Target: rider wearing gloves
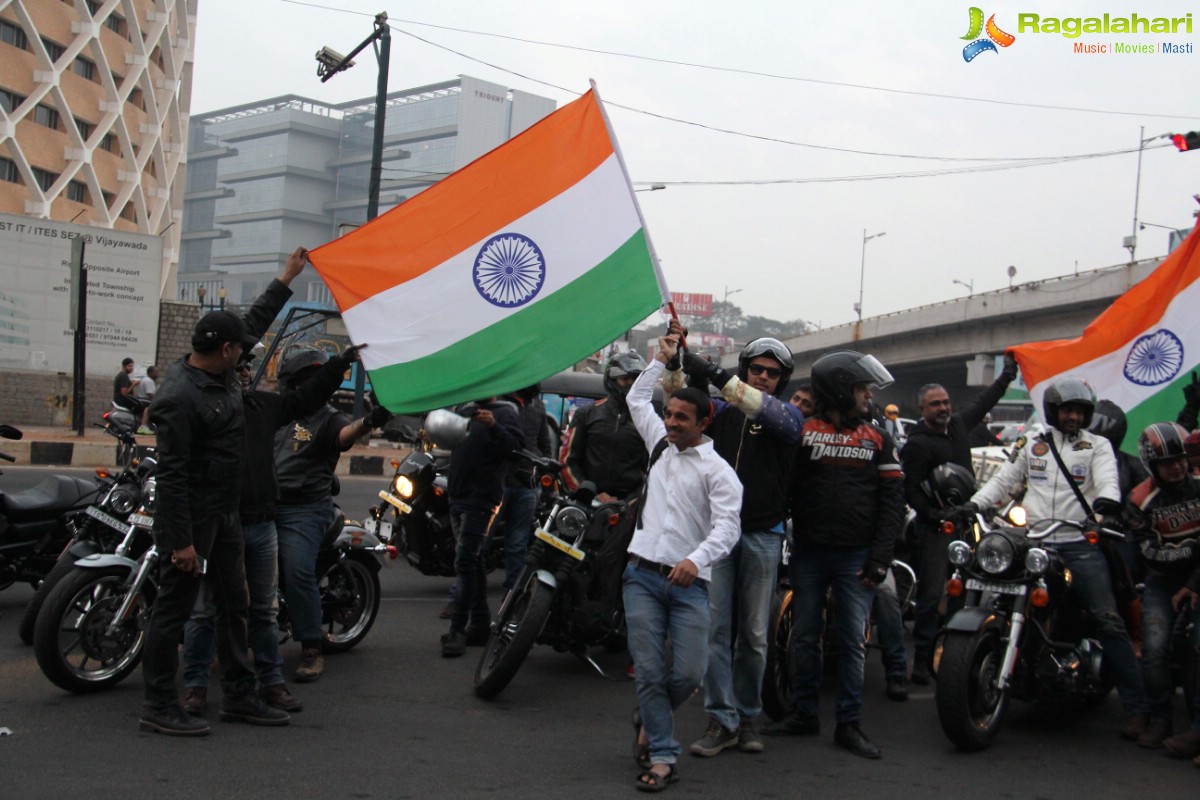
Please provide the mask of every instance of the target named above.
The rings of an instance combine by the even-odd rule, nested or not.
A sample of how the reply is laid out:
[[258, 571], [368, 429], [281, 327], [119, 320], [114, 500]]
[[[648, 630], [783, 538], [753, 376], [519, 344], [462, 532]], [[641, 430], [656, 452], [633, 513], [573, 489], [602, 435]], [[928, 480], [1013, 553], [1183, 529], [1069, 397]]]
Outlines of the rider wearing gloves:
[[[315, 412], [279, 429], [275, 436], [275, 463], [280, 497], [275, 512], [282, 581], [291, 616], [293, 634], [302, 644], [301, 663], [295, 674], [295, 680], [302, 683], [315, 681], [323, 674], [321, 601], [316, 572], [316, 562], [322, 538], [335, 520], [336, 510], [333, 503], [334, 471], [340, 455], [374, 427], [384, 424], [390, 415], [382, 406], [376, 407], [364, 418], [355, 421], [327, 403]], [[303, 349], [286, 356], [277, 374], [282, 393], [293, 392], [328, 361], [328, 356], [320, 350]]]
[[779, 399], [791, 375], [794, 363], [790, 351], [775, 338], [759, 338], [749, 343], [740, 353], [736, 376], [688, 351], [682, 363], [692, 386], [706, 392], [710, 382], [720, 390], [724, 399], [714, 401], [714, 419], [707, 432], [716, 450], [736, 471], [744, 492], [740, 518], [742, 534], [730, 555], [714, 563], [709, 588], [710, 614], [708, 666], [704, 682], [708, 727], [703, 737], [691, 744], [688, 751], [697, 756], [713, 756], [734, 745], [746, 752], [761, 752], [763, 744], [752, 722], [762, 712], [761, 689], [767, 655], [770, 606], [775, 587], [787, 515], [787, 482], [805, 418], [799, 409]]
[[832, 589], [839, 646], [839, 689], [836, 705], [835, 742], [860, 757], [880, 758], [880, 749], [868, 740], [859, 725], [864, 677], [865, 645], [863, 634], [877, 585], [885, 580], [892, 557], [893, 543], [903, 521], [903, 481], [895, 446], [888, 433], [868, 421], [871, 388], [887, 387], [893, 378], [874, 357], [851, 351], [837, 351], [818, 358], [811, 371], [819, 414], [806, 420], [791, 479], [790, 498], [795, 539], [789, 564], [793, 597], [796, 666], [795, 707], [782, 721], [763, 729], [769, 735], [814, 735], [819, 733], [818, 698], [822, 676], [821, 639], [826, 594]]
[[[1120, 494], [1115, 456], [1107, 440], [1088, 431], [1096, 405], [1091, 387], [1076, 377], [1056, 378], [1043, 394], [1043, 418], [1049, 429], [1028, 442], [1023, 436], [1016, 441], [1010, 459], [971, 499], [964, 510], [971, 513], [993, 507], [1023, 483], [1028, 484], [1023, 503], [1030, 526], [1042, 518], [1077, 521], [1088, 518], [1098, 501], [1118, 506]], [[1121, 738], [1136, 740], [1146, 731], [1149, 719], [1141, 672], [1124, 622], [1118, 611], [1108, 562], [1102, 549], [1087, 542], [1081, 530], [1064, 527], [1043, 541], [1053, 546], [1074, 577], [1072, 586], [1093, 617], [1106, 660], [1115, 676], [1119, 696], [1128, 716], [1120, 731]]]
[[[1143, 601], [1143, 640], [1142, 669], [1152, 717], [1146, 731], [1138, 738], [1138, 745], [1151, 748], [1165, 747], [1172, 756], [1194, 758], [1200, 753], [1200, 692], [1191, 711], [1192, 725], [1186, 732], [1171, 737], [1173, 683], [1168, 666], [1171, 640], [1177, 614], [1196, 607], [1200, 594], [1200, 479], [1190, 474], [1185, 446], [1187, 432], [1178, 424], [1162, 422], [1149, 425], [1139, 437], [1140, 456], [1151, 477], [1134, 488], [1126, 507], [1126, 518], [1135, 537], [1146, 574]], [[1200, 653], [1200, 626], [1192, 626], [1190, 646]]]

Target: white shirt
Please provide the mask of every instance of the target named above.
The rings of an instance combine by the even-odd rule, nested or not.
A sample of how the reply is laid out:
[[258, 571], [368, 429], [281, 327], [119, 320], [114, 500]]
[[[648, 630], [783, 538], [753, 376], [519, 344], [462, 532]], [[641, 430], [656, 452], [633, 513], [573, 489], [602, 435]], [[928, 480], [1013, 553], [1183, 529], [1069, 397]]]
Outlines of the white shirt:
[[[1079, 522], [1087, 517], [1069, 483], [1073, 479], [1090, 506], [1100, 497], [1116, 500], [1121, 497], [1115, 456], [1108, 440], [1084, 430], [1069, 438], [1053, 427], [1048, 432], [1026, 441], [1014, 449], [1013, 455], [970, 500], [982, 509], [1004, 501], [1011, 492], [1027, 481], [1027, 488], [1023, 503], [1029, 525], [1041, 519], [1055, 519]], [[1046, 539], [1055, 542], [1080, 541], [1085, 537], [1074, 528], [1063, 528]], [[1071, 476], [1064, 476], [1046, 442], [1042, 439], [1051, 436]]]
[[[715, 451], [711, 438], [703, 436], [700, 444], [681, 451], [675, 446], [668, 445], [650, 472], [645, 505], [642, 510], [641, 528], [635, 530], [629, 546], [629, 554], [672, 567], [687, 558], [697, 566], [699, 579], [710, 580], [712, 563], [730, 553], [740, 537], [740, 512], [742, 500], [742, 487], [734, 469]], [[665, 424], [650, 404], [654, 388], [666, 366], [655, 358], [639, 376], [628, 392], [627, 402], [633, 422], [650, 452], [666, 434]]]
[[132, 390], [134, 396], [143, 399], [153, 399], [156, 393], [156, 385], [154, 380], [147, 375], [138, 382], [133, 385]]

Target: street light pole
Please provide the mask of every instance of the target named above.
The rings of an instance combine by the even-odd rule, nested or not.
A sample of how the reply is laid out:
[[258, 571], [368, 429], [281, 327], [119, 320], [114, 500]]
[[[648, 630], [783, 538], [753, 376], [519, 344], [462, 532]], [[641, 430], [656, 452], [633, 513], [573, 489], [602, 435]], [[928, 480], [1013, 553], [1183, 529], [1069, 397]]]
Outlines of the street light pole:
[[971, 279], [969, 283], [962, 281], [958, 279], [953, 279], [952, 283], [967, 287], [969, 296], [973, 296], [973, 279]]
[[858, 301], [854, 308], [857, 314], [858, 322], [861, 323], [862, 317], [862, 311], [865, 276], [865, 249], [867, 242], [872, 239], [884, 236], [887, 232], [882, 232], [868, 236], [866, 229], [863, 229], [862, 249], [860, 263], [860, 288]]

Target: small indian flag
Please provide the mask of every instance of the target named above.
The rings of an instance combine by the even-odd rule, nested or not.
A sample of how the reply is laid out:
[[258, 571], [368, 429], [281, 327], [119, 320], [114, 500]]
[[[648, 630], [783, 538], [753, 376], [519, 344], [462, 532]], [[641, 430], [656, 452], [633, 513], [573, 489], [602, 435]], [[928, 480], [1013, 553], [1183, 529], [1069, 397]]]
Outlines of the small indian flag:
[[1086, 328], [1080, 338], [1027, 344], [1013, 348], [1036, 408], [1041, 408], [1042, 394], [1057, 376], [1071, 375], [1088, 381], [1096, 392], [1097, 399], [1108, 399], [1124, 409], [1128, 419], [1128, 432], [1123, 449], [1135, 452], [1138, 434], [1150, 423], [1175, 420], [1184, 403], [1183, 386], [1194, 379], [1193, 373], [1200, 365], [1200, 225], [1148, 276], [1121, 296]]
[[309, 258], [329, 287], [353, 341], [370, 345], [361, 355], [378, 398], [393, 413], [413, 413], [518, 390], [570, 366], [610, 343], [669, 299], [616, 142], [593, 86], [591, 91], [474, 162], [359, 229], [312, 251]]

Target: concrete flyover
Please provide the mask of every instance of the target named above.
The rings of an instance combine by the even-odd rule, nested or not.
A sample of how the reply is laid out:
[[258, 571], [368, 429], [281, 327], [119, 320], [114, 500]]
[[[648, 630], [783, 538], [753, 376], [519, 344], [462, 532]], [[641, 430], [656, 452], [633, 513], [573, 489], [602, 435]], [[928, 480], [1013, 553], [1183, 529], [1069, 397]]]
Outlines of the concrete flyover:
[[[893, 372], [896, 382], [876, 398], [879, 403], [896, 402], [907, 416], [915, 415], [915, 391], [926, 382], [941, 382], [960, 404], [992, 380], [993, 356], [1002, 354], [1007, 347], [1026, 342], [1075, 337], [1114, 300], [1153, 271], [1162, 259], [1151, 259], [1016, 285], [1008, 288], [896, 312], [787, 339], [784, 343], [792, 350], [796, 363], [794, 376], [807, 376], [815, 359], [831, 350], [852, 349], [873, 354]], [[736, 357], [725, 358], [727, 366], [736, 366]]]

